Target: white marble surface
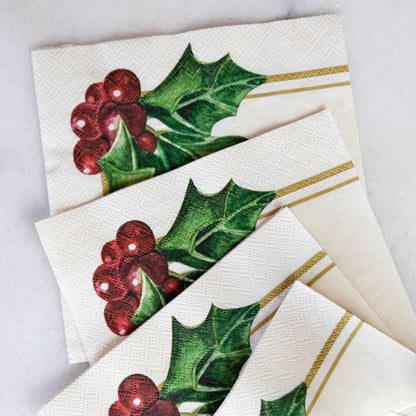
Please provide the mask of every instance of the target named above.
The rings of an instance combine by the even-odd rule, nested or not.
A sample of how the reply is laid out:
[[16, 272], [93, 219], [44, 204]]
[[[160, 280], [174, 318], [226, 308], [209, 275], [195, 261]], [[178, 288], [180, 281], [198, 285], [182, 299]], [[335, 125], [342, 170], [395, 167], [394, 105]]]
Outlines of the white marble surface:
[[40, 138], [29, 51], [41, 46], [69, 43], [81, 43], [143, 35], [167, 33], [219, 25], [266, 21], [275, 19], [333, 12], [338, 12], [343, 18], [369, 198], [413, 304], [416, 308], [416, 215], [416, 181], [414, 172], [416, 160], [416, 25], [416, 3], [412, 0], [347, 0], [343, 1], [317, 0], [280, 1], [272, 0], [241, 1], [233, 0], [140, 0], [88, 0], [0, 0], [0, 105], [1, 115], [0, 190], [2, 197], [0, 208], [1, 233], [0, 244], [1, 283], [0, 290], [0, 414], [6, 416], [32, 415], [85, 369], [85, 365], [67, 365], [61, 313], [57, 287], [33, 226], [34, 222], [49, 215]]

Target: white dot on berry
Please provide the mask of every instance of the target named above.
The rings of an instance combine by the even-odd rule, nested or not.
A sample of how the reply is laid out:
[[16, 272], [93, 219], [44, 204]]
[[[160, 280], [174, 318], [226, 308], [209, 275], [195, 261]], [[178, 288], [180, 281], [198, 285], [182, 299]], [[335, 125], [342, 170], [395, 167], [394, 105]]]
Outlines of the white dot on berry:
[[116, 127], [115, 126], [112, 122], [110, 125], [109, 123], [108, 130], [111, 131], [115, 130]]
[[83, 173], [87, 174], [91, 171], [90, 170], [89, 168], [85, 168], [83, 171]]
[[119, 90], [115, 90], [114, 89], [113, 94], [115, 97], [120, 97], [121, 95], [121, 91]]
[[139, 398], [135, 398], [133, 401], [133, 403], [135, 406], [139, 406], [141, 404], [141, 400]]
[[128, 246], [128, 248], [131, 252], [132, 251], [136, 249], [136, 244], [132, 243], [131, 242]]
[[81, 128], [83, 128], [85, 125], [86, 124], [84, 120], [81, 119], [77, 121], [76, 124]]
[[103, 291], [107, 291], [109, 287], [109, 284], [107, 283], [102, 283], [100, 286], [100, 287]]
[[123, 329], [119, 331], [120, 336], [121, 335], [125, 335], [126, 331]]
[[138, 286], [139, 284], [139, 280], [136, 278], [135, 277], [132, 281], [132, 283], [134, 286]]

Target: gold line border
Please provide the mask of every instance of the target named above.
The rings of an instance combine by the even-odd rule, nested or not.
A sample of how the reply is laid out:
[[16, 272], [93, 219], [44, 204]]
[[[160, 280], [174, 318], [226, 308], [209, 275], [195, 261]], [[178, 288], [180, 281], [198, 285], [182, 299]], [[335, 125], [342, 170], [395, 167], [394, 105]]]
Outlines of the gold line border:
[[306, 285], [310, 287], [323, 277], [323, 276], [336, 266], [335, 263], [332, 263], [324, 269], [312, 279], [306, 284]]
[[250, 336], [251, 336], [260, 329], [268, 322], [274, 317], [278, 310], [279, 309], [276, 309], [264, 319], [250, 331]]
[[335, 327], [328, 338], [315, 360], [305, 379], [305, 382], [308, 388], [311, 384], [313, 380], [318, 372], [331, 349], [346, 326], [352, 317], [353, 315], [346, 311]]
[[[309, 70], [292, 72], [272, 75], [267, 76], [266, 83], [270, 83], [295, 80], [335, 74], [349, 72], [349, 68], [348, 65], [337, 65], [339, 66], [325, 67]], [[146, 90], [141, 92], [141, 95], [146, 95], [153, 90]]]
[[362, 321], [360, 321], [348, 338], [344, 345], [339, 352], [326, 375], [314, 397], [307, 410], [306, 413], [309, 414], [315, 405], [326, 385], [333, 373], [336, 367], [349, 346], [356, 335], [363, 325], [365, 323]]
[[249, 94], [244, 97], [246, 99], [260, 98], [263, 97], [279, 95], [295, 93], [310, 91], [338, 87], [346, 86], [351, 85], [351, 81], [344, 81], [346, 82], [341, 82], [326, 84], [317, 85], [313, 86], [297, 88], [283, 90], [273, 91], [263, 93]]
[[109, 191], [109, 187], [107, 179], [104, 173], [102, 172], [100, 173], [102, 189], [103, 195], [104, 196], [108, 195], [110, 193]]
[[310, 70], [301, 71], [274, 75], [267, 76], [267, 83], [286, 81], [296, 80], [300, 79], [330, 75], [347, 72], [349, 71], [348, 65], [340, 65], [338, 66], [326, 67]]
[[314, 255], [277, 286], [273, 289], [267, 294], [259, 301], [260, 309], [264, 307], [288, 288], [305, 273], [327, 256], [325, 251], [321, 250]]

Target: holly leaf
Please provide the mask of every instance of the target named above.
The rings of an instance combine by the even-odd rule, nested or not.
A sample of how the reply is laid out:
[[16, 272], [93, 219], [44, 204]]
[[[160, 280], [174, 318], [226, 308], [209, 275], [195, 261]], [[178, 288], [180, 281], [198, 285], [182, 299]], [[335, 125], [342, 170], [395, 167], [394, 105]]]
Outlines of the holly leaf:
[[163, 290], [158, 286], [149, 278], [145, 272], [141, 271], [140, 273], [141, 277], [142, 290], [140, 299], [140, 303], [138, 308], [133, 316], [130, 320], [134, 325], [139, 326], [142, 324], [164, 306], [166, 305], [166, 299]]
[[175, 221], [166, 236], [156, 245], [169, 262], [178, 262], [200, 270], [206, 270], [213, 265], [254, 230], [260, 213], [275, 197], [275, 191], [253, 191], [240, 187], [231, 180], [220, 192], [209, 195], [200, 192], [190, 180], [183, 203]]
[[197, 414], [205, 414], [208, 408], [212, 415], [220, 405], [237, 379], [240, 369], [251, 354], [250, 340], [250, 329], [259, 309], [260, 304], [256, 303], [245, 307], [233, 309], [222, 309], [212, 305], [207, 317], [201, 324], [189, 327], [182, 324], [172, 316], [172, 346], [170, 366], [166, 380], [160, 392], [161, 397], [170, 399], [178, 405], [185, 402], [197, 402], [203, 404]]
[[153, 166], [150, 164], [141, 164], [144, 152], [136, 143], [129, 133], [122, 119], [119, 118], [118, 126], [116, 135], [110, 151], [106, 154], [97, 162], [106, 177], [110, 193], [124, 187], [150, 178], [155, 174], [157, 165]]
[[204, 136], [210, 136], [213, 125], [220, 120], [230, 116], [235, 116], [242, 100], [250, 90], [266, 82], [267, 76], [249, 72], [234, 63], [229, 54], [214, 62], [206, 63], [197, 59], [194, 55], [190, 44], [188, 44], [181, 58], [165, 80], [156, 88], [141, 98], [140, 102], [146, 109], [148, 116], [157, 118], [176, 132], [195, 133]]
[[306, 416], [306, 401], [307, 387], [305, 382], [303, 382], [291, 392], [284, 396], [279, 399], [270, 402], [262, 400], [260, 416]]

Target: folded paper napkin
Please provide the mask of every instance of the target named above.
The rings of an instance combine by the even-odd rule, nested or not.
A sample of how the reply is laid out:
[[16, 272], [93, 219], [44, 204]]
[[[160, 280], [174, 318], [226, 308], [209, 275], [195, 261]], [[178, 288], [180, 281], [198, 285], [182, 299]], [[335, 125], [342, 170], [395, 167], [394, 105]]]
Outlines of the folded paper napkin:
[[[327, 295], [336, 295], [342, 301], [371, 312], [348, 281], [286, 207], [278, 212], [274, 218], [240, 244], [185, 291], [137, 329], [134, 333], [113, 349], [41, 411], [40, 415], [62, 416], [67, 415], [124, 415], [123, 408], [127, 406], [138, 411], [154, 405], [158, 394], [155, 385], [159, 386], [160, 396], [170, 401], [161, 401], [153, 411], [144, 415], [176, 415], [178, 405], [183, 416], [201, 407], [201, 414], [212, 414], [225, 396], [234, 382], [240, 369], [261, 337], [292, 283], [299, 280]], [[147, 386], [146, 395], [125, 397], [124, 404], [116, 403], [109, 409], [116, 400], [120, 383], [130, 375], [143, 374], [128, 378], [119, 391], [126, 389], [133, 395], [137, 379]], [[169, 406], [174, 409], [168, 413]]]
[[[184, 282], [192, 281], [206, 270], [257, 227], [265, 223], [276, 210], [287, 205], [333, 260], [385, 325], [368, 318], [369, 322], [381, 330], [392, 333], [396, 339], [416, 350], [416, 319], [398, 275], [334, 122], [327, 110], [199, 160], [174, 171], [130, 187], [89, 204], [37, 223], [39, 234], [80, 337], [88, 360], [93, 362], [118, 341], [119, 336], [112, 333], [106, 325], [113, 319], [110, 311], [104, 316], [105, 302], [94, 293], [93, 278], [97, 293], [107, 301], [108, 280], [102, 281], [102, 263], [108, 261], [106, 254], [117, 236], [125, 253], [130, 248], [121, 240], [132, 220], [143, 225], [148, 235], [156, 236], [157, 243], [155, 249], [161, 258], [159, 270], [166, 270], [166, 261], [170, 262], [169, 271]], [[125, 335], [131, 330], [118, 325], [109, 325], [117, 333]], [[131, 286], [134, 277], [127, 269], [126, 278]], [[139, 261], [144, 269], [151, 267]], [[133, 241], [133, 255], [137, 248]]]
[[245, 416], [322, 415], [353, 416], [359, 415], [376, 416], [412, 415], [400, 409], [408, 403], [416, 404], [416, 354], [407, 349], [299, 282], [295, 283], [291, 289], [241, 373], [233, 388], [215, 415], [220, 416]]
[[[97, 198], [107, 193], [166, 171], [326, 107], [331, 109], [344, 138], [350, 154], [361, 175], [361, 164], [342, 27], [339, 17], [330, 15], [258, 24], [224, 27], [194, 31], [175, 35], [149, 37], [79, 46], [72, 45], [42, 49], [33, 52], [33, 63], [51, 212], [55, 214]], [[123, 132], [125, 145], [111, 148], [117, 126]], [[147, 122], [146, 134], [142, 134]], [[119, 115], [124, 123], [117, 121]]]

